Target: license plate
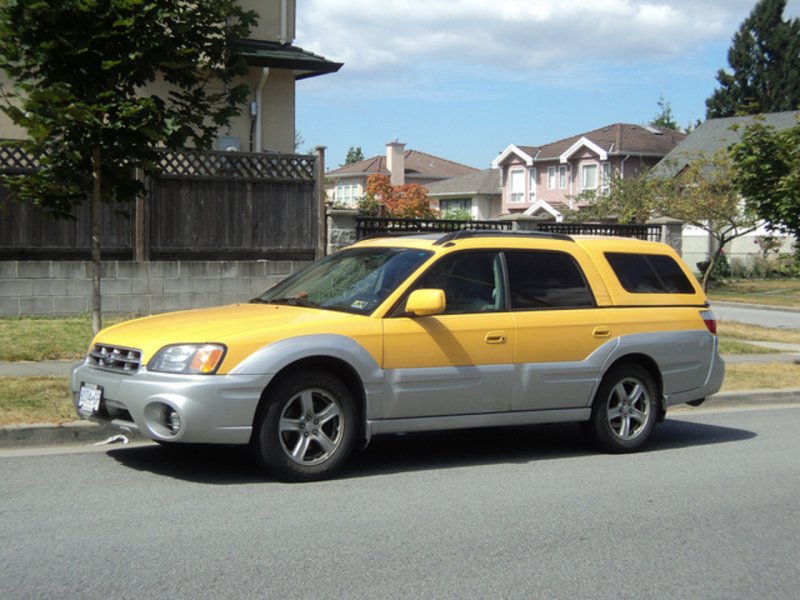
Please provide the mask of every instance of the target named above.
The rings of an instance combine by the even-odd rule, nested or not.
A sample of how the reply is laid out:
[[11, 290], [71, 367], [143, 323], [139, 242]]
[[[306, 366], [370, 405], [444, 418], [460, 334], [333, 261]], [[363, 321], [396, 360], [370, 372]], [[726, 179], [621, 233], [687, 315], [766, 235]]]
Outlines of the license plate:
[[102, 387], [92, 384], [83, 383], [80, 388], [78, 403], [78, 409], [81, 413], [89, 415], [96, 413], [98, 411], [102, 397]]

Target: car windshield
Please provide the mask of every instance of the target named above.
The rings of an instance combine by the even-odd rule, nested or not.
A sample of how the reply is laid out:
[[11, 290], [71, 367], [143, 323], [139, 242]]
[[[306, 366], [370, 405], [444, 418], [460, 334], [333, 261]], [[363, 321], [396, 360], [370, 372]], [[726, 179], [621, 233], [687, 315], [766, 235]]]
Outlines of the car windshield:
[[431, 256], [432, 252], [415, 249], [382, 247], [384, 248], [355, 248], [341, 251], [326, 257], [299, 271], [252, 301], [257, 303], [286, 304], [344, 311], [360, 314], [369, 314], [392, 293], [394, 289]]

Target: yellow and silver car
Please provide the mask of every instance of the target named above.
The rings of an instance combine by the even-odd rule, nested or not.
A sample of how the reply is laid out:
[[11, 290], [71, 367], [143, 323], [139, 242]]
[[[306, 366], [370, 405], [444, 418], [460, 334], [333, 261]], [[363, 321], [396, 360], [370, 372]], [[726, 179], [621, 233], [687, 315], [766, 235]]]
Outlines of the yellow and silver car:
[[715, 321], [703, 291], [676, 253], [667, 245], [630, 239], [465, 231], [447, 234], [368, 239], [311, 264], [248, 303], [150, 316], [109, 327], [94, 337], [86, 361], [74, 370], [71, 383], [79, 416], [134, 431], [161, 443], [249, 444], [257, 460], [271, 475], [286, 480], [310, 480], [327, 476], [343, 464], [356, 445], [385, 433], [578, 421], [601, 449], [613, 452], [635, 451], [647, 440], [669, 406], [681, 403], [698, 404], [721, 387], [725, 366], [718, 353]]

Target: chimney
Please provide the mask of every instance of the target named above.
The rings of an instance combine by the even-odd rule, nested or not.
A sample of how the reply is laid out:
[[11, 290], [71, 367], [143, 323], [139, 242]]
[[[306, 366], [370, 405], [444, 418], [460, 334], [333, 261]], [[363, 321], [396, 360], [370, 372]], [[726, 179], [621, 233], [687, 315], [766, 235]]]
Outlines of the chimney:
[[401, 143], [396, 140], [386, 144], [387, 167], [390, 173], [390, 183], [393, 185], [403, 185], [405, 182], [405, 143]]

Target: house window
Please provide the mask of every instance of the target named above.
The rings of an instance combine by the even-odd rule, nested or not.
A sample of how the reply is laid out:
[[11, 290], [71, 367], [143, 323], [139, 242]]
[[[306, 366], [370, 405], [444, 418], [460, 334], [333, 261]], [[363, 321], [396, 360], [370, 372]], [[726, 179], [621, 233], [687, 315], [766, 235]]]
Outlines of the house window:
[[538, 182], [537, 181], [537, 169], [532, 167], [529, 171], [529, 202], [535, 202]]
[[581, 186], [583, 190], [597, 189], [598, 183], [598, 164], [586, 164], [581, 166]]
[[439, 206], [440, 212], [444, 215], [448, 213], [458, 213], [467, 212], [471, 217], [472, 199], [468, 198], [466, 199], [443, 199], [439, 201]]
[[510, 172], [510, 202], [515, 203], [524, 202], [525, 187], [524, 171], [520, 170], [514, 170]]
[[549, 190], [556, 189], [557, 185], [556, 174], [556, 166], [550, 166], [547, 171], [548, 175], [548, 181], [547, 186]]
[[559, 176], [558, 185], [559, 189], [567, 189], [567, 165], [559, 165]]
[[602, 175], [601, 192], [604, 194], [609, 194], [610, 189], [612, 177], [611, 162], [602, 162]]
[[359, 195], [360, 189], [358, 184], [352, 183], [340, 183], [336, 185], [335, 194], [335, 202], [347, 205], [354, 205]]

